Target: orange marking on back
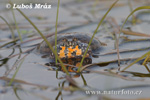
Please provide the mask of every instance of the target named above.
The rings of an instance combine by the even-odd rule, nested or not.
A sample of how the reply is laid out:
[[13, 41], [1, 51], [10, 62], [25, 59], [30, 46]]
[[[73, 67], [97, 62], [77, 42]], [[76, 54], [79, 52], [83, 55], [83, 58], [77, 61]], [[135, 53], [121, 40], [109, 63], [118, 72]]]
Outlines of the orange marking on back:
[[65, 52], [64, 52], [66, 47], [62, 46], [61, 48], [63, 49], [61, 51], [60, 49], [59, 56], [61, 58], [65, 57]]
[[76, 55], [79, 56], [82, 54], [82, 50], [77, 47], [79, 46], [77, 46], [73, 49], [72, 50], [72, 46], [68, 48], [68, 55], [67, 53], [68, 58], [71, 58], [72, 57], [72, 53], [75, 51], [76, 51]]
[[74, 50], [75, 51], [76, 49], [76, 55], [78, 55], [78, 56], [82, 54], [82, 50], [77, 47], [79, 46], [76, 46]]
[[68, 55], [67, 53], [68, 58], [72, 57], [72, 54], [70, 54], [74, 52], [74, 49], [72, 49], [72, 46], [68, 48]]
[[75, 64], [77, 65], [75, 66], [79, 67], [80, 66], [80, 62], [79, 62]]

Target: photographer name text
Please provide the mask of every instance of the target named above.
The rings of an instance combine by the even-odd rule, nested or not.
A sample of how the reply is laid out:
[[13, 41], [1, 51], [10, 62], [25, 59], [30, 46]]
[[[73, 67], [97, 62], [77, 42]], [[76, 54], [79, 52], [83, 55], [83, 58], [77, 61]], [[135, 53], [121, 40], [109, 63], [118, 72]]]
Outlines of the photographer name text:
[[13, 5], [7, 4], [6, 6], [7, 8], [11, 8], [11, 5], [13, 9], [17, 9], [15, 8], [20, 9], [51, 9], [51, 5], [47, 4], [48, 3], [42, 4], [31, 4], [33, 3], [27, 4], [16, 4], [14, 3]]

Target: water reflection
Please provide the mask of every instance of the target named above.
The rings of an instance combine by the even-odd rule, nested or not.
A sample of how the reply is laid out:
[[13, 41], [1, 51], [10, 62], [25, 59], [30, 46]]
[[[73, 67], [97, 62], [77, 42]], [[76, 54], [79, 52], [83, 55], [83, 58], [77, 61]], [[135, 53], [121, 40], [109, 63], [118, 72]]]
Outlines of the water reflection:
[[[62, 93], [62, 89], [60, 89], [55, 99], [55, 100], [59, 100], [60, 97], [61, 99], [62, 100], [63, 100]], [[63, 88], [66, 81], [62, 81], [64, 82], [58, 84], [58, 88]]]
[[[82, 57], [77, 57], [79, 58], [67, 58], [61, 59], [64, 64], [64, 65], [68, 71], [69, 72], [73, 72], [77, 73], [78, 72], [77, 71], [82, 59]], [[63, 68], [62, 68], [60, 64], [56, 65], [55, 62], [51, 61], [53, 62], [46, 63], [45, 65], [52, 66], [54, 66], [54, 70], [57, 70], [65, 72]], [[90, 57], [86, 57], [83, 62], [82, 66], [84, 66], [88, 64], [91, 64], [92, 62], [92, 58]], [[76, 73], [77, 78], [78, 76]]]
[[5, 59], [1, 59], [0, 62], [1, 62], [0, 66], [3, 66], [4, 64], [8, 64], [7, 63], [9, 59], [10, 58], [3, 58]]
[[[78, 91], [76, 90], [82, 91], [82, 88], [79, 86], [78, 85], [76, 82], [77, 81], [75, 81], [71, 78], [70, 77], [66, 77], [66, 81], [65, 79], [64, 81], [59, 83], [58, 85], [58, 89], [56, 90], [59, 90], [57, 95], [55, 99], [55, 100], [59, 100], [60, 97], [61, 99], [62, 100], [63, 100], [63, 91], [69, 91], [71, 95], [72, 94], [74, 93], [72, 92]], [[82, 79], [84, 83], [85, 85], [86, 83], [85, 87], [87, 84], [82, 74], [81, 75]]]
[[126, 73], [132, 74], [133, 76], [138, 77], [150, 77], [150, 73], [147, 74], [145, 73], [134, 72], [128, 71], [123, 71]]
[[[4, 58], [0, 55], [0, 58], [2, 58], [0, 60], [1, 63], [0, 63], [0, 68], [1, 66], [6, 65], [6, 67], [8, 67], [8, 65], [6, 65], [9, 60], [9, 58], [8, 57]], [[9, 54], [9, 56], [13, 55], [15, 51], [15, 49], [13, 47], [12, 52]], [[8, 68], [7, 69], [8, 69]]]

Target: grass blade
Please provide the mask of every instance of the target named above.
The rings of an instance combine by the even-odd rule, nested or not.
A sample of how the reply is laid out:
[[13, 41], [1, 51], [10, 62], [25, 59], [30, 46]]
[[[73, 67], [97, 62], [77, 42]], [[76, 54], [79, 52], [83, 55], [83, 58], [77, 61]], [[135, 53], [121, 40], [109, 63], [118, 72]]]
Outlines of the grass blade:
[[21, 99], [18, 94], [17, 91], [17, 87], [14, 87], [13, 90], [14, 90], [14, 94], [15, 94], [18, 100], [22, 100]]
[[99, 28], [105, 18], [110, 11], [118, 1], [118, 0], [114, 2], [109, 9], [102, 18], [99, 23], [95, 30], [91, 39], [85, 52], [82, 59], [78, 69], [78, 73], [79, 72], [85, 57], [90, 46], [93, 39]]
[[[15, 25], [19, 36], [21, 42], [23, 42], [20, 31], [18, 26], [14, 12], [13, 8], [11, 8], [12, 13], [14, 21], [15, 21]], [[13, 6], [12, 5], [12, 7], [13, 7]]]
[[130, 35], [143, 37], [150, 37], [150, 35], [148, 34], [137, 32], [131, 31], [124, 29], [122, 29], [122, 33], [127, 34], [125, 35]]
[[139, 10], [146, 9], [150, 9], [150, 6], [142, 6], [140, 7], [139, 7], [134, 10], [128, 15], [121, 28], [121, 30], [122, 30], [129, 17], [135, 12]]
[[[59, 10], [60, 0], [58, 0], [57, 11], [56, 19], [55, 30], [55, 51], [57, 54], [57, 30], [58, 18]], [[57, 65], [57, 57], [55, 57], [55, 61]]]
[[[121, 28], [121, 30], [122, 30], [129, 17], [135, 12], [139, 10], [146, 9], [150, 9], [150, 6], [142, 6], [140, 7], [139, 7], [134, 10], [128, 15]], [[124, 71], [139, 61], [144, 58], [148, 55], [150, 54], [150, 51], [149, 51], [143, 55], [132, 63], [128, 66], [121, 71]]]
[[[136, 23], [136, 18], [134, 14], [132, 14], [132, 24], [135, 25]], [[128, 0], [128, 4], [131, 12], [133, 11], [133, 8], [130, 0]]]
[[143, 55], [132, 63], [128, 66], [121, 71], [123, 72], [124, 71], [136, 63], [144, 58], [148, 55], [150, 55], [150, 51], [149, 51]]
[[9, 23], [5, 20], [5, 17], [4, 19], [1, 15], [0, 17], [8, 26], [12, 34], [12, 39], [15, 40], [14, 32], [12, 28]]
[[[16, 9], [27, 21], [28, 19], [28, 21], [35, 29], [41, 36], [47, 44], [54, 54], [56, 58], [57, 56], [57, 58], [65, 72], [66, 72], [67, 75], [69, 75], [69, 73], [66, 68], [63, 64], [63, 63], [60, 58], [59, 58], [57, 54], [50, 43], [49, 42], [42, 33], [35, 25], [22, 11], [17, 8]], [[9, 3], [12, 5], [13, 5], [11, 2]]]
[[15, 74], [13, 76], [10, 81], [8, 85], [11, 86], [11, 85], [15, 78], [21, 66], [24, 61], [24, 58], [27, 56], [24, 56], [22, 60], [21, 58], [21, 61], [17, 69], [16, 70]]

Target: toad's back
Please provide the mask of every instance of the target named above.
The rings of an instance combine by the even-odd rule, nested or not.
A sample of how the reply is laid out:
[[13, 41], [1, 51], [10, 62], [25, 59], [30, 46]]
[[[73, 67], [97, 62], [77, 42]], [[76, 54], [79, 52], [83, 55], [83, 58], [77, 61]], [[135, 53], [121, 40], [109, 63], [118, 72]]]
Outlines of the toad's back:
[[[57, 54], [58, 54], [60, 58], [71, 58], [79, 56], [83, 56], [84, 53], [87, 48], [89, 42], [91, 38], [92, 37], [88, 34], [83, 33], [71, 32], [73, 33], [68, 33], [58, 34], [57, 37]], [[41, 54], [46, 55], [51, 58], [54, 58], [54, 55], [48, 46], [45, 41], [42, 41], [38, 47], [37, 48], [37, 52], [39, 52]], [[91, 55], [92, 52], [96, 52], [96, 51], [100, 50], [101, 43], [100, 42], [98, 39], [94, 38], [92, 41], [92, 42], [88, 51], [87, 55]], [[54, 49], [55, 47], [55, 35], [50, 36], [52, 37], [47, 38], [47, 39], [51, 44], [53, 47]]]

